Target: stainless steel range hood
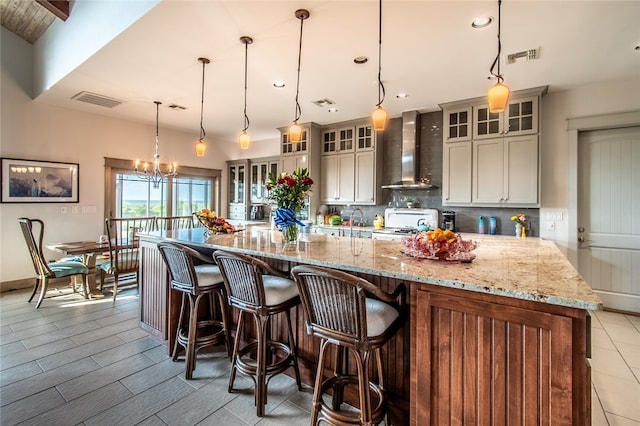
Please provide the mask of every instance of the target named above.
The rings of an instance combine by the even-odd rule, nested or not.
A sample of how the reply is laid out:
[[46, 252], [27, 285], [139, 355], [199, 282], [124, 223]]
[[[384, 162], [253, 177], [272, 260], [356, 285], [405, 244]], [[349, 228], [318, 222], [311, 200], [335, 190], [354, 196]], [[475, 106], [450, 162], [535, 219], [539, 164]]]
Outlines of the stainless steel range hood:
[[417, 111], [408, 111], [402, 113], [402, 161], [401, 168], [402, 174], [401, 181], [387, 185], [383, 185], [382, 188], [389, 189], [432, 189], [438, 187], [433, 185], [426, 179], [417, 178], [417, 170], [419, 170], [419, 165], [417, 159], [418, 154], [417, 150], [419, 146], [418, 142], [419, 128], [419, 116]]

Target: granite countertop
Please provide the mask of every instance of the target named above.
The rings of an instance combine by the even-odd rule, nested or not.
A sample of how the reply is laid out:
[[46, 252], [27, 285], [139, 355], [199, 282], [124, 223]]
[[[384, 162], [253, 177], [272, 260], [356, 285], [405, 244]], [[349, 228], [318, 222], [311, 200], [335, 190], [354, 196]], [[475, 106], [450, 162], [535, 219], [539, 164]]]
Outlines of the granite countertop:
[[475, 234], [462, 234], [464, 239], [472, 239], [480, 244], [473, 253], [477, 256], [471, 263], [461, 263], [412, 258], [402, 254], [402, 242], [343, 237], [318, 234], [301, 234], [301, 240], [295, 245], [283, 245], [279, 231], [272, 233], [269, 226], [253, 225], [238, 233], [206, 236], [201, 228], [186, 230], [153, 232], [149, 235], [209, 248], [231, 248], [242, 253], [341, 269], [347, 271], [359, 272], [436, 285], [582, 309], [600, 309], [603, 304], [562, 253], [552, 241], [535, 238], [518, 238], [507, 236], [491, 236]]

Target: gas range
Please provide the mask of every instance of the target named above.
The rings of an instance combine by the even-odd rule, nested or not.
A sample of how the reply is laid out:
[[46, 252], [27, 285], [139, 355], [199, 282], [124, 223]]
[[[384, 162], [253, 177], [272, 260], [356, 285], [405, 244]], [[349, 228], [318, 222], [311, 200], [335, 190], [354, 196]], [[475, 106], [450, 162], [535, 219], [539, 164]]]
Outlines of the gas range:
[[372, 236], [373, 239], [389, 240], [401, 240], [404, 236], [417, 232], [418, 222], [427, 226], [431, 229], [437, 228], [439, 221], [439, 214], [437, 209], [403, 208], [387, 208], [385, 211], [385, 228], [373, 231]]

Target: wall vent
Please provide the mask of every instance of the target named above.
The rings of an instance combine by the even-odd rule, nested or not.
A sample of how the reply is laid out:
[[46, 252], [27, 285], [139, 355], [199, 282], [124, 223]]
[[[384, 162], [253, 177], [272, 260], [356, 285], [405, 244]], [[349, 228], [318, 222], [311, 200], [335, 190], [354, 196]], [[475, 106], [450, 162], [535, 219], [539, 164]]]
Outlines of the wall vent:
[[85, 91], [82, 91], [73, 96], [71, 99], [88, 103], [104, 107], [111, 108], [120, 105], [125, 101], [123, 101], [98, 94]]
[[513, 64], [513, 63], [526, 61], [538, 59], [540, 54], [540, 48], [535, 49], [531, 49], [511, 54], [507, 55], [507, 64]]

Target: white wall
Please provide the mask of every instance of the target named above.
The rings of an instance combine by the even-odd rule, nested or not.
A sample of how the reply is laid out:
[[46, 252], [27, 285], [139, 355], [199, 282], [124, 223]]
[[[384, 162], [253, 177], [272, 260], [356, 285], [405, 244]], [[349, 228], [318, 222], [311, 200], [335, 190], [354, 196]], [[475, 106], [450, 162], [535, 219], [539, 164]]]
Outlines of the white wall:
[[[578, 87], [570, 90], [549, 93], [543, 99], [541, 162], [542, 170], [541, 187], [540, 232], [541, 237], [554, 240], [566, 256], [569, 245], [570, 229], [577, 226], [569, 211], [569, 196], [577, 197], [577, 187], [570, 187], [569, 170], [576, 168], [577, 160], [574, 155], [570, 155], [567, 127], [567, 118], [636, 110], [640, 109], [640, 74], [636, 79], [605, 82]], [[563, 212], [563, 221], [555, 223], [555, 231], [547, 230], [547, 212]]]
[[[0, 127], [0, 157], [79, 163], [79, 204], [48, 203], [42, 204], [0, 204], [0, 282], [27, 278], [33, 275], [33, 269], [16, 218], [24, 216], [44, 219], [46, 225], [45, 242], [64, 242], [94, 238], [103, 233], [104, 189], [104, 157], [131, 159], [152, 159], [155, 134], [155, 105], [150, 104], [150, 122], [145, 124], [121, 120], [50, 106], [31, 99], [24, 74], [31, 74], [31, 46], [2, 28]], [[209, 148], [208, 155], [202, 158], [195, 156], [193, 135], [165, 128], [160, 125], [160, 149], [161, 161], [175, 161], [179, 164], [223, 170], [222, 188], [226, 188], [226, 161], [236, 144], [207, 141]], [[81, 213], [83, 206], [96, 206], [96, 214], [71, 213], [71, 206], [78, 206]], [[226, 205], [226, 191], [222, 190], [221, 204]], [[67, 206], [67, 214], [61, 214], [61, 206]], [[60, 257], [50, 251], [47, 258]]]

